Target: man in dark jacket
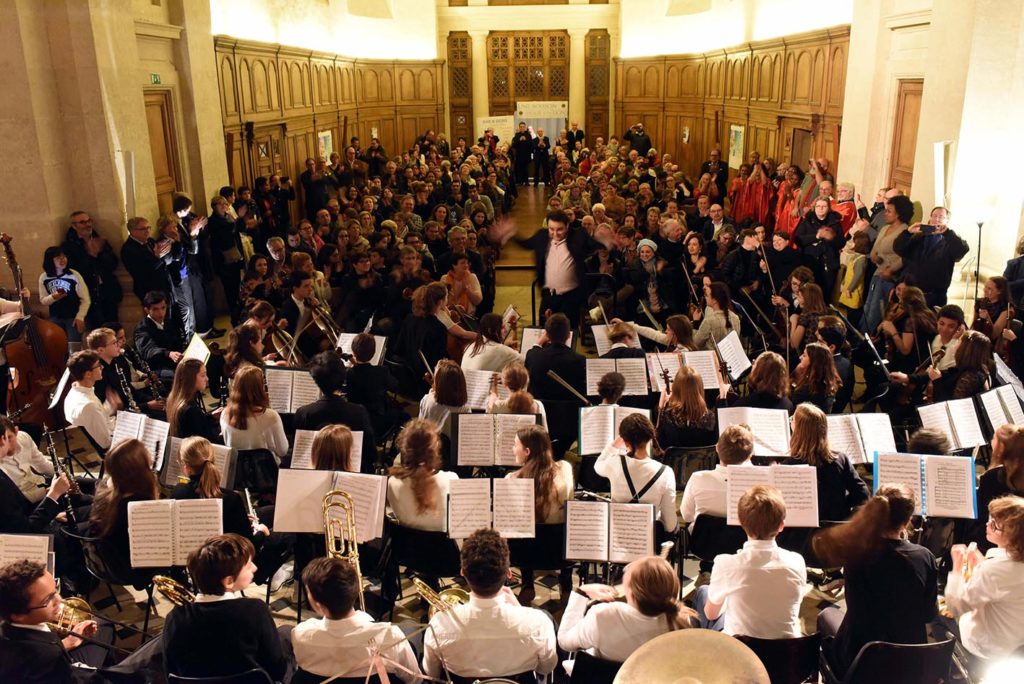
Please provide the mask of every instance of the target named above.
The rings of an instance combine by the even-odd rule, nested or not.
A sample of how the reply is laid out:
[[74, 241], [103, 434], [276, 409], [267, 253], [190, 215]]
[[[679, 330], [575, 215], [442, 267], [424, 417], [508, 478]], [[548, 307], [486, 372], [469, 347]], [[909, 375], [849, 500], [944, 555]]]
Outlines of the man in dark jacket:
[[[149, 292], [156, 291], [167, 294], [171, 288], [166, 266], [163, 259], [171, 250], [171, 241], [166, 239], [156, 242], [150, 236], [150, 222], [141, 216], [128, 219], [127, 225], [129, 239], [124, 242], [121, 251], [121, 259], [133, 280], [133, 291], [141, 303]], [[114, 315], [113, 320], [118, 319]]]
[[525, 122], [520, 122], [518, 128], [512, 139], [512, 150], [515, 162], [514, 173], [514, 177], [516, 185], [526, 185], [528, 181], [529, 169], [529, 165], [532, 158], [536, 144], [531, 133], [527, 130], [527, 126]]
[[947, 294], [955, 264], [969, 252], [969, 244], [948, 227], [950, 211], [941, 205], [932, 210], [928, 224], [915, 223], [897, 237], [893, 244], [894, 251], [903, 258], [904, 275], [909, 274], [918, 287], [924, 292], [927, 304], [931, 306], [944, 306], [947, 302]]
[[542, 400], [572, 400], [573, 396], [562, 386], [547, 375], [549, 370], [553, 370], [581, 394], [586, 392], [586, 363], [585, 358], [568, 347], [571, 330], [569, 319], [564, 314], [556, 314], [548, 318], [545, 324], [545, 330], [539, 341], [540, 346], [530, 349], [525, 358], [525, 365], [530, 375], [530, 388], [535, 397]]
[[645, 157], [652, 146], [651, 140], [644, 127], [643, 123], [641, 122], [636, 124], [624, 134], [623, 140], [629, 142], [631, 149], [637, 151], [640, 158]]
[[89, 291], [92, 303], [86, 316], [86, 321], [90, 328], [99, 326], [105, 321], [117, 319], [118, 306], [123, 296], [122, 289], [114, 273], [118, 264], [118, 259], [109, 243], [95, 231], [93, 221], [86, 211], [76, 211], [70, 215], [71, 225], [68, 229], [62, 246], [70, 267], [81, 274]]

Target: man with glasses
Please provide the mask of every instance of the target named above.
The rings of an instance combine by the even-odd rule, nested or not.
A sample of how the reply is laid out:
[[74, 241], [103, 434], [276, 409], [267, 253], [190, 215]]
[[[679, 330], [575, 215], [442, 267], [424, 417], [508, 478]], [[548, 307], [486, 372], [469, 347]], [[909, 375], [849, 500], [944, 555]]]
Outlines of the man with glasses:
[[107, 409], [97, 396], [94, 389], [97, 382], [102, 379], [103, 369], [99, 355], [92, 351], [82, 351], [73, 355], [69, 361], [67, 368], [73, 383], [64, 402], [65, 417], [71, 426], [81, 426], [100, 449], [105, 450], [110, 447], [113, 433], [113, 412]]
[[118, 264], [118, 259], [109, 243], [95, 231], [93, 221], [87, 212], [79, 210], [70, 215], [71, 226], [68, 228], [62, 248], [68, 259], [69, 267], [80, 272], [89, 291], [91, 304], [85, 320], [90, 327], [95, 327], [104, 321], [116, 319], [118, 307], [123, 295], [122, 289], [114, 273]]
[[[121, 250], [121, 259], [133, 280], [133, 291], [141, 303], [149, 291], [169, 292], [170, 281], [164, 257], [169, 254], [172, 244], [170, 240], [164, 238], [158, 242], [151, 237], [151, 229], [149, 221], [142, 217], [134, 217], [127, 220], [128, 239], [124, 243]], [[117, 319], [116, 313], [111, 319]]]

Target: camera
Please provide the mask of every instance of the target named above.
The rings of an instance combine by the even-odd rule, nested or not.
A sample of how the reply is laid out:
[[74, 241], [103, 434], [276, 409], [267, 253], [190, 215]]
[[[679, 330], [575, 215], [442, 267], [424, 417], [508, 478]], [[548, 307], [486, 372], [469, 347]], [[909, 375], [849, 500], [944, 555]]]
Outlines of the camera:
[[924, 224], [920, 226], [920, 232], [926, 235], [935, 234], [937, 227], [931, 224]]

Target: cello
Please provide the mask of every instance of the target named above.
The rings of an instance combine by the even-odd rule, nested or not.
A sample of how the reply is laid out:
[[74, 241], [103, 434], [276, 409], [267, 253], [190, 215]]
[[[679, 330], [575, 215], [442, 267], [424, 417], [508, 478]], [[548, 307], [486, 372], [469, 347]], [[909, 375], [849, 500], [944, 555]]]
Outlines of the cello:
[[65, 369], [68, 353], [68, 338], [64, 330], [56, 324], [29, 313], [29, 300], [24, 294], [23, 272], [17, 262], [11, 243], [13, 238], [5, 233], [0, 233], [0, 242], [3, 246], [4, 257], [12, 271], [16, 290], [21, 298], [21, 313], [26, 316], [24, 329], [19, 337], [5, 345], [4, 349], [9, 365], [15, 370], [8, 400], [9, 409], [27, 407], [22, 416], [22, 422], [37, 425], [52, 424], [56, 423], [48, 407], [49, 398]]

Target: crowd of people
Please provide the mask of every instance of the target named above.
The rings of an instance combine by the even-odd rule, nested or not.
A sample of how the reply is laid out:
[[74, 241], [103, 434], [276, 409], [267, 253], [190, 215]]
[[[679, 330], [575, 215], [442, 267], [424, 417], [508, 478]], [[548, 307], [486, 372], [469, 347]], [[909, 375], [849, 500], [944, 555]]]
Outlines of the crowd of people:
[[[67, 478], [16, 423], [0, 417], [0, 533], [54, 534], [55, 567], [21, 559], [0, 568], [0, 670], [27, 681], [68, 681], [105, 675], [72, 664], [105, 665], [110, 679], [163, 669], [182, 676], [216, 676], [263, 668], [276, 682], [364, 676], [372, 666], [410, 683], [426, 676], [530, 678], [559, 670], [559, 653], [581, 651], [618, 663], [659, 633], [697, 627], [764, 639], [798, 638], [810, 566], [826, 569], [820, 590], [845, 590], [846, 611], [828, 607], [817, 619], [825, 655], [841, 674], [869, 641], [919, 644], [954, 633], [972, 673], [1024, 646], [1024, 425], [992, 425], [992, 446], [983, 448], [977, 521], [927, 520], [925, 530], [949, 529], [938, 544], [922, 539], [914, 492], [903, 485], [868, 486], [869, 475], [828, 445], [828, 414], [882, 410], [906, 433], [896, 440], [909, 453], [954, 453], [944, 435], [918, 426], [918, 406], [968, 397], [1005, 383], [1024, 365], [1016, 308], [1024, 256], [1009, 261], [1006, 275], [989, 278], [970, 315], [946, 298], [956, 263], [969, 252], [944, 206], [915, 223], [913, 201], [896, 188], [881, 188], [868, 206], [851, 183], [837, 182], [826, 159], [810, 159], [806, 169], [752, 153], [732, 174], [715, 149], [693, 178], [657, 149], [640, 123], [618, 137], [589, 139], [573, 122], [553, 140], [523, 123], [507, 142], [488, 130], [476, 141], [427, 132], [399, 155], [388, 155], [375, 137], [364, 149], [358, 137], [328, 159], [309, 158], [297, 183], [276, 174], [213, 196], [207, 217], [183, 194], [160, 219], [129, 218], [120, 257], [145, 316], [128, 337], [118, 318], [118, 257], [84, 210], [73, 213], [64, 243], [45, 249], [38, 298], [69, 338], [68, 386], [57, 410], [68, 426], [82, 428], [103, 458], [103, 479]], [[450, 483], [474, 472], [458, 463], [455, 417], [472, 412], [466, 376], [481, 371], [493, 374], [487, 413], [535, 414], [538, 423], [517, 429], [507, 476], [532, 480], [537, 525], [566, 525], [566, 503], [595, 488], [615, 502], [651, 504], [659, 542], [697, 533], [700, 519], [727, 517], [727, 467], [751, 463], [757, 436], [745, 425], [719, 425], [717, 408], [780, 408], [792, 415], [788, 462], [815, 468], [820, 522], [836, 524], [795, 544], [783, 531], [787, 505], [776, 488], [757, 485], [738, 500], [742, 540], [716, 557], [701, 558], [695, 593], [683, 601], [677, 555], [640, 557], [624, 567], [619, 589], [574, 579], [570, 562], [558, 574], [561, 621], [533, 607], [535, 569], [528, 558], [513, 564], [507, 540], [486, 528], [461, 541], [460, 564], [470, 601], [433, 615], [427, 627], [383, 622], [359, 608], [360, 575], [348, 560], [323, 555], [322, 536], [273, 530], [277, 473], [292, 464], [295, 430], [313, 430], [313, 469], [387, 474], [387, 512], [396, 525], [427, 533], [446, 531]], [[60, 634], [49, 629], [65, 597], [90, 593], [86, 553], [96, 548], [118, 582], [145, 589], [155, 573], [131, 565], [129, 505], [162, 498], [222, 500], [223, 533], [190, 552], [185, 576], [197, 597], [169, 612], [161, 637], [111, 666], [109, 622], [86, 619]], [[582, 453], [578, 410], [589, 391], [583, 346], [603, 324], [610, 359], [643, 358], [646, 351], [716, 352], [717, 386], [686, 364], [649, 396], [625, 396], [626, 378], [616, 371], [601, 376], [593, 403], [649, 409], [628, 414], [599, 453]], [[510, 239], [535, 254], [541, 333], [536, 347], [518, 349], [519, 312], [496, 312], [497, 262]], [[180, 484], [167, 489], [153, 471], [161, 454], [137, 439], [114, 441], [115, 416], [124, 410], [166, 421], [179, 444]], [[292, 601], [306, 602], [319, 616], [278, 631], [264, 602], [243, 595], [252, 583], [278, 585], [302, 577]], [[267, 370], [280, 366], [307, 370], [321, 397], [289, 412], [273, 409]], [[221, 486], [214, 444], [250, 454], [245, 475], [259, 500]], [[706, 447], [719, 464], [682, 480], [663, 450]], [[520, 192], [544, 192], [545, 225], [525, 231], [510, 218]], [[749, 375], [736, 379], [725, 364], [719, 344], [734, 334], [754, 359]], [[196, 335], [211, 344], [207, 361], [185, 353]], [[214, 327], [222, 292], [231, 330]], [[519, 566], [519, 594], [508, 587], [512, 565]]]

